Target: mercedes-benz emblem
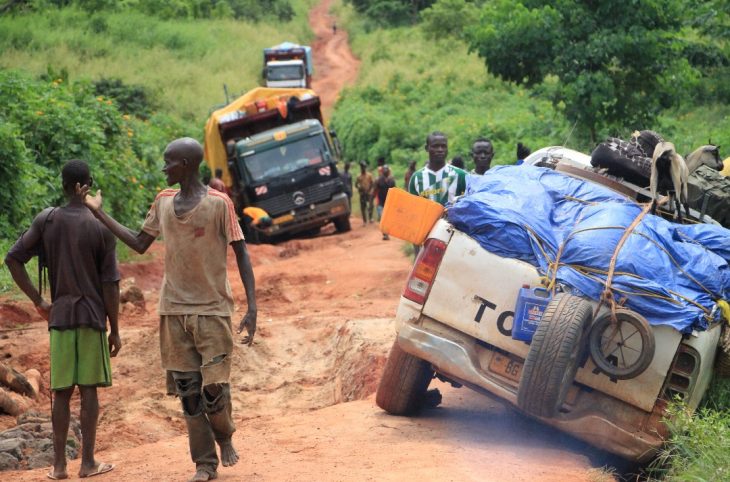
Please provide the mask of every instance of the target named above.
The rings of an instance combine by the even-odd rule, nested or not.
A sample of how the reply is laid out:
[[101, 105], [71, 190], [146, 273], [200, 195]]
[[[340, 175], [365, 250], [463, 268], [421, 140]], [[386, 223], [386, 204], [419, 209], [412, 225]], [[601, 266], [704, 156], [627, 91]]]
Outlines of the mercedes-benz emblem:
[[304, 193], [300, 191], [296, 191], [293, 195], [293, 201], [295, 205], [299, 206], [305, 203], [305, 198]]

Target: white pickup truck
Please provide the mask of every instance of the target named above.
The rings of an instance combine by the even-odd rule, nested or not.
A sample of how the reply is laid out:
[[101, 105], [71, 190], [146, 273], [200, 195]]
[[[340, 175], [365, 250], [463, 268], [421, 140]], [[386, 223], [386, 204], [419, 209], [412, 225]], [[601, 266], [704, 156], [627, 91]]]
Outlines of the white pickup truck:
[[[600, 448], [631, 460], [644, 461], [652, 457], [666, 435], [665, 425], [661, 422], [668, 401], [678, 395], [694, 410], [710, 384], [722, 326], [718, 322], [705, 331], [684, 335], [667, 326], [653, 326], [654, 355], [641, 373], [633, 378], [611, 377], [597, 367], [585, 348], [589, 324], [597, 304], [568, 294], [559, 294], [550, 302], [530, 344], [512, 338], [511, 333], [518, 293], [523, 285], [538, 286], [541, 278], [535, 267], [519, 260], [500, 257], [484, 249], [473, 239], [442, 218], [434, 226], [419, 253], [408, 279], [397, 310], [396, 324], [397, 338], [392, 348], [377, 392], [376, 403], [393, 415], [411, 415], [423, 405], [428, 386], [434, 376], [498, 396], [525, 413]], [[630, 353], [631, 341], [625, 340], [624, 348]], [[615, 348], [622, 348], [623, 341], [618, 341]]]

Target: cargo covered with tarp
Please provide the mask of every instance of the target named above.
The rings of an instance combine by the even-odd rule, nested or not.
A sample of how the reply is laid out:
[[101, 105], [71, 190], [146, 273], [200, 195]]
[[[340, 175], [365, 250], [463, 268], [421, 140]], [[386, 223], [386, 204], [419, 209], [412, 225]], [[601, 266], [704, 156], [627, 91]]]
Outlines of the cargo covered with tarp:
[[[643, 211], [642, 206], [604, 187], [544, 168], [517, 166], [497, 166], [482, 176], [469, 176], [466, 194], [457, 200], [447, 211], [449, 221], [458, 229], [477, 240], [483, 248], [500, 256], [520, 259], [533, 265], [547, 278], [598, 301], [604, 290], [610, 261], [625, 231]], [[683, 333], [706, 329], [709, 322], [721, 319], [716, 301], [730, 298], [730, 231], [717, 225], [679, 225], [647, 213], [618, 250], [611, 288], [616, 302], [640, 313], [654, 325], [668, 325]], [[498, 282], [498, 274], [485, 274], [484, 283]]]
[[231, 187], [233, 180], [228, 168], [227, 155], [225, 143], [229, 139], [236, 139], [302, 119], [315, 118], [321, 121], [320, 102], [314, 91], [308, 89], [294, 88], [290, 89], [261, 87], [252, 90], [212, 113], [205, 126], [204, 157], [211, 171], [222, 169], [224, 185]]

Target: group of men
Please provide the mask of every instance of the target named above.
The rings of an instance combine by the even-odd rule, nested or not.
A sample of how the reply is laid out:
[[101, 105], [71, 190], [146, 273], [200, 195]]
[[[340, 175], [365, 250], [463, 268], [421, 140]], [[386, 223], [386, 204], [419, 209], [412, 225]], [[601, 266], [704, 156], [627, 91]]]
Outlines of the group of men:
[[[427, 136], [425, 148], [428, 154], [428, 163], [422, 168], [416, 171], [416, 162], [411, 160], [404, 177], [404, 185], [410, 193], [430, 199], [443, 205], [451, 202], [465, 191], [467, 173], [460, 157], [455, 157], [450, 164], [446, 162], [448, 155], [448, 138], [443, 132], [435, 131]], [[355, 182], [355, 188], [359, 191], [360, 209], [364, 225], [374, 222], [373, 213], [374, 204], [377, 204], [378, 220], [380, 219], [389, 188], [396, 186], [396, 182], [384, 161], [381, 157], [378, 161], [378, 178], [374, 179], [368, 170], [365, 162], [360, 163], [361, 172]], [[473, 142], [471, 152], [475, 167], [470, 174], [482, 175], [490, 168], [494, 153], [493, 145], [489, 139], [481, 137]], [[349, 162], [345, 166], [343, 177], [345, 184], [350, 186], [349, 195], [352, 194], [352, 178], [349, 173]], [[525, 147], [521, 152], [518, 145], [518, 156], [525, 155]], [[384, 234], [382, 239], [388, 239], [388, 235]]]
[[[232, 201], [227, 195], [203, 184], [199, 176], [199, 167], [203, 158], [203, 148], [195, 139], [183, 138], [171, 142], [165, 150], [163, 171], [169, 186], [180, 185], [180, 189], [165, 189], [157, 195], [139, 232], [126, 228], [103, 210], [101, 193], [89, 194], [93, 183], [89, 166], [81, 160], [68, 161], [62, 168], [62, 187], [68, 201], [63, 207], [44, 209], [6, 255], [5, 261], [15, 281], [48, 322], [50, 337], [52, 412], [54, 464], [47, 477], [54, 480], [68, 478], [65, 450], [70, 418], [70, 398], [78, 385], [81, 401], [82, 460], [78, 475], [83, 478], [110, 472], [114, 465], [96, 461], [94, 454], [97, 423], [99, 412], [97, 388], [112, 384], [110, 358], [116, 356], [122, 346], [118, 325], [119, 279], [115, 250], [115, 237], [137, 252], [144, 253], [159, 235], [165, 238], [165, 273], [159, 301], [161, 361], [167, 373], [168, 390], [180, 397], [188, 432], [190, 455], [197, 468], [192, 481], [216, 479], [218, 465], [231, 466], [239, 460], [232, 443], [234, 427], [229, 383], [234, 345], [231, 320], [235, 305], [227, 277], [227, 252], [229, 245], [235, 254], [238, 269], [247, 297], [247, 310], [236, 331], [248, 331], [242, 343], [251, 345], [256, 329], [257, 310], [254, 275]], [[47, 266], [52, 303], [48, 302], [30, 280], [25, 264], [34, 256]]]

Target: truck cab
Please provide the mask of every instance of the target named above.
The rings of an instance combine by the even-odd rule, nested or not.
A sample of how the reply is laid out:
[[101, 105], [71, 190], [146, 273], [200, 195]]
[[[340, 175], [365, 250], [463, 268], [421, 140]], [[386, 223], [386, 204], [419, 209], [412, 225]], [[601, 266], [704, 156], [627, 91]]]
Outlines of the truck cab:
[[[287, 89], [257, 88], [212, 114], [206, 126], [205, 158], [211, 170], [222, 169], [224, 184], [230, 189], [237, 213], [241, 216], [247, 241], [254, 243], [305, 232], [313, 232], [331, 222], [338, 232], [350, 231], [350, 205], [336, 167], [339, 155], [334, 132], [328, 132], [323, 122], [320, 98], [309, 89]], [[253, 227], [243, 214], [246, 207], [256, 207], [264, 210], [272, 220], [271, 225]]]
[[305, 66], [303, 60], [290, 60], [286, 61], [272, 61], [267, 63], [265, 67], [265, 72], [264, 76], [266, 81], [266, 87], [275, 88], [303, 88], [307, 87], [307, 79]]
[[315, 229], [333, 220], [337, 231], [349, 230], [349, 204], [335, 165], [336, 157], [326, 131], [317, 119], [307, 119], [243, 139], [235, 143], [229, 162], [235, 178], [239, 180], [234, 189], [241, 205], [254, 206], [264, 209], [272, 217], [272, 225], [263, 230], [265, 235], [273, 236]]
[[271, 88], [310, 88], [313, 71], [313, 64], [310, 46], [300, 45], [290, 42], [283, 43], [269, 48], [265, 48], [263, 52], [263, 78], [265, 86]]

